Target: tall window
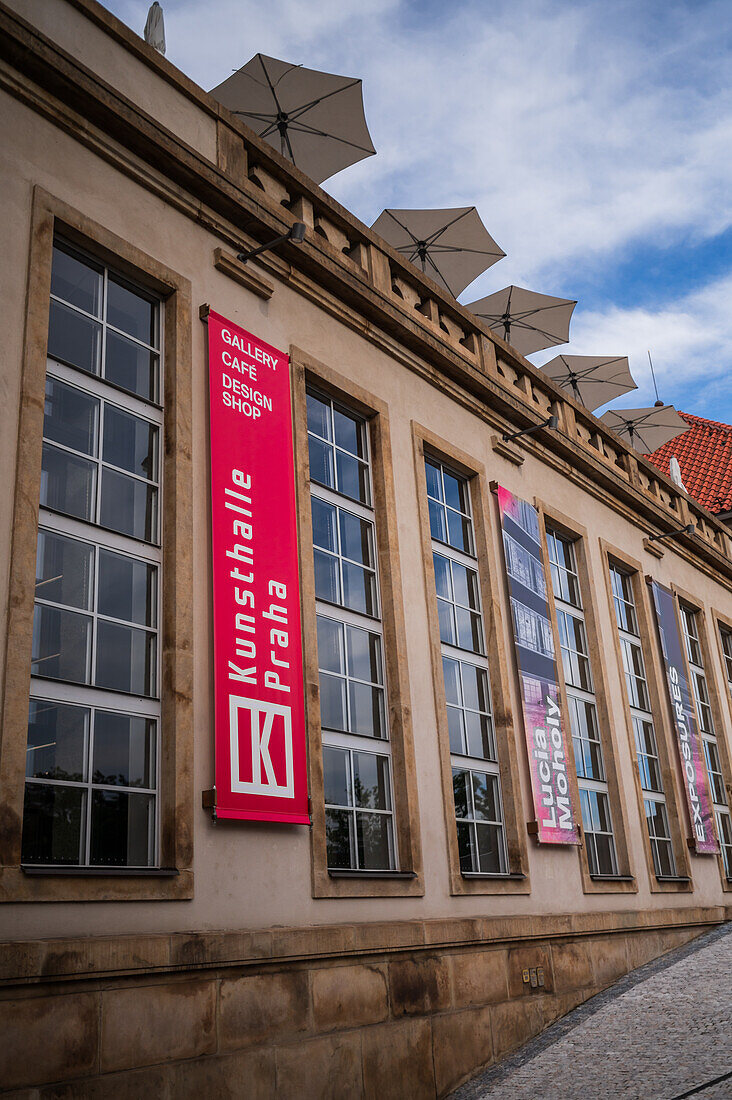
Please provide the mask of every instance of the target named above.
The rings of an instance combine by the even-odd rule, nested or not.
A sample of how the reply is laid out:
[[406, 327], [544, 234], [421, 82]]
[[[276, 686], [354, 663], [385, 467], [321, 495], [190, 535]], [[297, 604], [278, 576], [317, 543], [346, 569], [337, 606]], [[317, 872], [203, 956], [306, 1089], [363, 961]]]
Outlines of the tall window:
[[506, 843], [495, 733], [493, 722], [477, 561], [468, 482], [433, 459], [425, 458], [425, 467], [451, 755], [454, 799], [460, 864], [462, 874], [505, 874], [507, 870]]
[[610, 573], [616, 620], [619, 633], [627, 695], [630, 708], [641, 785], [643, 792], [645, 813], [653, 857], [655, 873], [658, 878], [673, 877], [676, 873], [656, 737], [637, 618], [631, 575], [612, 563]]
[[704, 665], [703, 652], [699, 636], [698, 612], [680, 603], [681, 619], [687, 657], [689, 663], [693, 693], [696, 705], [701, 737], [706, 761], [726, 876], [732, 879], [732, 828], [717, 740]]
[[551, 575], [556, 607], [561, 654], [565, 678], [586, 848], [590, 873], [596, 876], [617, 876], [617, 860], [592, 674], [574, 545], [570, 540], [548, 527], [547, 536]]
[[394, 869], [397, 864], [393, 811], [391, 756], [385, 690], [384, 660], [367, 426], [363, 418], [323, 394], [308, 389], [307, 404], [322, 735], [328, 866], [334, 869], [369, 870]]
[[159, 767], [160, 466], [162, 415], [160, 404], [160, 303], [104, 266], [58, 240], [53, 252], [32, 653], [22, 857], [24, 864], [143, 868], [157, 863], [157, 778]]
[[722, 646], [727, 684], [732, 695], [732, 631], [720, 625], [720, 637]]

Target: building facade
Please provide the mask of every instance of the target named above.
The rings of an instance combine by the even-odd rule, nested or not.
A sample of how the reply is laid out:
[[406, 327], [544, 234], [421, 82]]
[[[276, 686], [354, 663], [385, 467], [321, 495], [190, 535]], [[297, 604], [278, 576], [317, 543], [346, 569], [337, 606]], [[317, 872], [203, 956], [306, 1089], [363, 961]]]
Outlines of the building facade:
[[[8, 0], [0, 5], [4, 333], [0, 446], [0, 619], [0, 830], [1, 1088], [120, 1095], [371, 1096], [440, 1096], [630, 969], [728, 918], [732, 883], [732, 543], [731, 532], [93, 0]], [[215, 784], [208, 319], [212, 310], [290, 358], [303, 676], [310, 826], [217, 818]], [[531, 704], [521, 653], [557, 665], [556, 702], [565, 730], [563, 796], [577, 844], [542, 842], [523, 715]], [[672, 592], [719, 852], [701, 852], [648, 579]], [[286, 232], [295, 220], [307, 224], [307, 237], [242, 264], [236, 254]], [[250, 415], [266, 401], [251, 374], [237, 392]], [[552, 416], [560, 421], [511, 443], [501, 437]], [[510, 497], [517, 506], [509, 529], [497, 502]], [[695, 534], [652, 541], [694, 522]]]

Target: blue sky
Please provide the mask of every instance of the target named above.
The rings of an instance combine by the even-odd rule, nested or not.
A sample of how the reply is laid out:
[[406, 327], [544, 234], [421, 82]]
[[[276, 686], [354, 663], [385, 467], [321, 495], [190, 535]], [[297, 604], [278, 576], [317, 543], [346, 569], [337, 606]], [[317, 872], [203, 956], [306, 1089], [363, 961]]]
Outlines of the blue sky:
[[[730, 0], [481, 0], [321, 0], [316, 4], [302, 0], [163, 0], [169, 59], [205, 88], [213, 87], [257, 52], [363, 79], [367, 119], [378, 154], [328, 180], [324, 188], [369, 225], [384, 207], [477, 206], [487, 228], [508, 255], [460, 296], [467, 303], [511, 283], [577, 300], [569, 345], [533, 356], [538, 365], [562, 350], [579, 354], [628, 355], [639, 389], [616, 403], [634, 407], [654, 402], [645, 349], [651, 348], [662, 398], [683, 410], [732, 423], [732, 25]], [[147, 0], [107, 0], [107, 6], [140, 34], [147, 14]]]

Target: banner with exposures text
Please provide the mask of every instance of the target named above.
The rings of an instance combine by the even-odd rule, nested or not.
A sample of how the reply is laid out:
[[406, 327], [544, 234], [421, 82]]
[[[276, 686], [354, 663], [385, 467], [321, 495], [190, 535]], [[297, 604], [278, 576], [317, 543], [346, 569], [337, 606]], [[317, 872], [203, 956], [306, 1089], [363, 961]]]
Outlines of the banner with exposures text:
[[309, 824], [306, 761], [302, 653], [289, 357], [214, 312], [208, 312], [214, 632], [215, 748], [215, 812], [218, 817]]

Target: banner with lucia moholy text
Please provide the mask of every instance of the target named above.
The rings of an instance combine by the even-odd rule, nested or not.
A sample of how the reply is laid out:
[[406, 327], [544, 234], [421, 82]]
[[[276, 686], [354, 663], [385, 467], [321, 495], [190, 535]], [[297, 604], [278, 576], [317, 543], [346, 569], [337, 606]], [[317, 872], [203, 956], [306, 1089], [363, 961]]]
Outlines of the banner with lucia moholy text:
[[558, 687], [553, 634], [546, 594], [546, 581], [541, 549], [538, 513], [530, 504], [514, 496], [500, 485], [495, 488], [501, 518], [505, 564], [508, 581], [518, 671], [521, 688], [524, 722], [539, 842], [553, 844], [580, 844], [569, 783], [569, 767], [565, 727]]
[[306, 764], [302, 652], [289, 357], [214, 312], [208, 312], [213, 585], [215, 728], [215, 810], [217, 817], [309, 824]]
[[684, 649], [676, 609], [676, 602], [673, 591], [649, 578], [665, 666], [667, 685], [673, 715], [696, 851], [706, 853], [718, 853], [719, 849], [715, 833], [713, 808], [693, 698], [691, 694]]

